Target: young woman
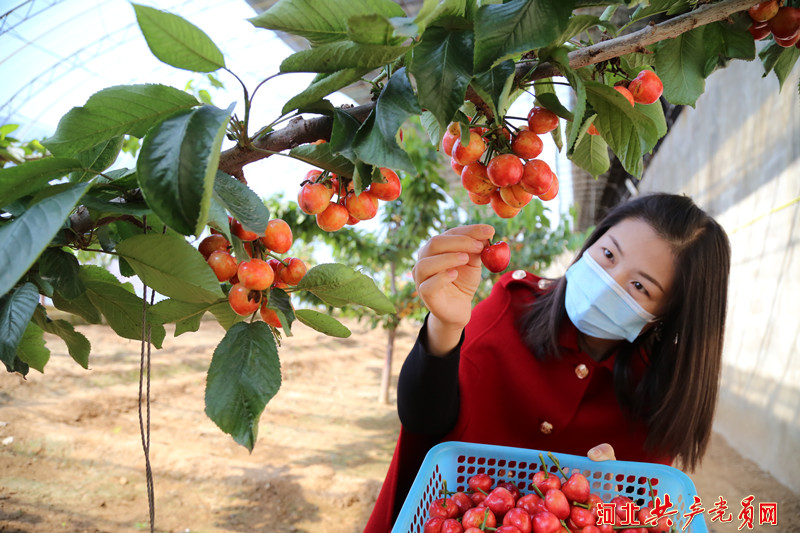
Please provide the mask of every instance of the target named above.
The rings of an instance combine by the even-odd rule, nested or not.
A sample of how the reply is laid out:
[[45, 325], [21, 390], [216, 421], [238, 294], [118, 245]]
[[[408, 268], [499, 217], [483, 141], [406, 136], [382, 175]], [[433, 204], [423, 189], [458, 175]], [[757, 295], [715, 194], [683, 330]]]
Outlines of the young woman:
[[398, 387], [398, 410], [402, 427], [390, 468], [365, 533], [389, 532], [428, 449], [441, 441], [464, 441], [581, 454], [596, 460], [610, 459], [670, 463], [693, 470], [708, 446], [719, 384], [730, 258], [729, 242], [722, 228], [686, 196], [655, 194], [640, 197], [615, 207], [593, 231], [564, 277], [549, 281], [521, 270], [503, 274], [488, 298], [471, 308], [481, 275], [480, 250], [495, 231], [487, 225], [457, 227], [431, 239], [420, 251], [413, 273], [418, 292], [430, 313], [401, 372]]

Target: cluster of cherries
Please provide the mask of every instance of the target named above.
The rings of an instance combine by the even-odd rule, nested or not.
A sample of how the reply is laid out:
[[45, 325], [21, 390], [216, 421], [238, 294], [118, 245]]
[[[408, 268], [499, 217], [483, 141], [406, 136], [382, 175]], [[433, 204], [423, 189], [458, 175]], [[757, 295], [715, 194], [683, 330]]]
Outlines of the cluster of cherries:
[[[542, 469], [535, 474], [532, 481], [533, 492], [523, 494], [515, 483], [508, 481], [495, 482], [491, 476], [485, 473], [475, 474], [468, 478], [468, 490], [453, 492], [442, 491], [447, 495], [434, 500], [429, 506], [427, 519], [423, 526], [423, 533], [481, 533], [487, 531], [498, 533], [614, 533], [622, 528], [627, 533], [668, 533], [674, 524], [667, 514], [655, 510], [653, 506], [638, 507], [629, 497], [617, 495], [607, 503], [590, 491], [589, 481], [583, 474], [576, 472], [562, 483], [561, 478]], [[610, 520], [599, 518], [598, 505], [610, 505], [614, 515]]]
[[551, 132], [558, 126], [558, 117], [551, 111], [538, 106], [531, 109], [527, 117], [527, 125], [512, 133], [507, 126], [490, 128], [473, 125], [469, 131], [469, 138], [462, 142], [459, 123], [450, 123], [442, 139], [442, 149], [451, 159], [451, 167], [461, 178], [462, 185], [468, 192], [470, 200], [477, 205], [490, 204], [495, 213], [502, 218], [512, 218], [536, 196], [545, 201], [556, 197], [559, 186], [557, 177], [546, 162], [537, 158], [543, 150], [543, 142], [539, 135]]
[[400, 197], [402, 189], [399, 177], [393, 170], [386, 168], [379, 168], [384, 181], [374, 181], [359, 194], [355, 193], [352, 179], [345, 178], [329, 172], [316, 169], [310, 170], [301, 184], [301, 188], [298, 194], [298, 205], [304, 213], [315, 216], [317, 224], [322, 230], [329, 232], [337, 231], [346, 225], [354, 225], [363, 220], [368, 220], [376, 216], [380, 201], [393, 201]]
[[770, 0], [755, 5], [747, 10], [753, 24], [747, 29], [753, 36], [755, 40], [761, 40], [772, 34], [774, 41], [780, 46], [786, 48], [793, 46], [800, 48], [800, 8], [788, 6], [781, 6], [782, 2], [778, 0]]
[[274, 255], [288, 253], [293, 241], [292, 230], [282, 218], [269, 220], [263, 236], [245, 229], [240, 222], [233, 217], [229, 217], [230, 232], [244, 242], [245, 249], [250, 256], [249, 260], [239, 261], [231, 254], [231, 244], [226, 237], [215, 230], [199, 243], [198, 250], [203, 256], [221, 283], [231, 283], [228, 299], [232, 309], [238, 314], [244, 316], [251, 315], [260, 309], [260, 314], [263, 320], [270, 325], [277, 328], [281, 327], [281, 323], [275, 311], [268, 307], [270, 288], [284, 289], [297, 285], [306, 273], [307, 267], [301, 259], [292, 257], [281, 258]]

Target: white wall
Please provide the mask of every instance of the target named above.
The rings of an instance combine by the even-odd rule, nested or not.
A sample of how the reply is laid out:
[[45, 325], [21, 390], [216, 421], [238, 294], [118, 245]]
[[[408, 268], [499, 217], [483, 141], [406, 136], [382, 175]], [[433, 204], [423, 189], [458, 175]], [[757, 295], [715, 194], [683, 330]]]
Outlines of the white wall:
[[734, 447], [795, 492], [800, 492], [800, 245], [800, 98], [798, 94], [799, 63], [779, 93], [777, 78], [772, 74], [762, 79], [763, 68], [758, 60], [749, 63], [738, 61], [712, 75], [695, 109], [685, 108], [644, 175], [641, 190], [686, 193], [725, 227], [732, 244], [732, 264], [722, 386], [714, 428]]

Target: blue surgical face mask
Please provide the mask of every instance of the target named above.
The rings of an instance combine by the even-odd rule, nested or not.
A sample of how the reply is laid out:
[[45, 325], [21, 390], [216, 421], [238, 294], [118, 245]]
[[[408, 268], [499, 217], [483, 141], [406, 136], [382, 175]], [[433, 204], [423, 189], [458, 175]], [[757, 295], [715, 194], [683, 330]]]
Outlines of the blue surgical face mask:
[[570, 319], [579, 331], [593, 337], [612, 340], [620, 340], [625, 339], [632, 343], [637, 338], [646, 324], [655, 320], [655, 316], [643, 309], [628, 292], [615, 281], [611, 275], [592, 258], [588, 252], [584, 252], [579, 260], [572, 265], [566, 272], [567, 283], [565, 301], [566, 311]]

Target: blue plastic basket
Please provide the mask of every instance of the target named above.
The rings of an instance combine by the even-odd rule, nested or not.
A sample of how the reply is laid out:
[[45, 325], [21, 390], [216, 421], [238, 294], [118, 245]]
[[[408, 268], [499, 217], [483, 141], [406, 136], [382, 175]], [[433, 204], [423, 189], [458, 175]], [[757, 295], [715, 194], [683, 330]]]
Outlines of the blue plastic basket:
[[[534, 474], [541, 469], [539, 454], [543, 455], [551, 472], [557, 473], [557, 469], [549, 458], [546, 451], [460, 442], [444, 442], [432, 448], [428, 453], [417, 475], [391, 533], [422, 533], [431, 502], [439, 497], [446, 481], [449, 492], [467, 490], [467, 478], [478, 473], [485, 473], [493, 477], [495, 482], [508, 481], [515, 483], [523, 493], [533, 492], [532, 481]], [[607, 501], [617, 495], [628, 496], [639, 506], [651, 503], [649, 479], [654, 493], [663, 503], [665, 495], [669, 495], [672, 510], [678, 510], [671, 518], [680, 531], [688, 519], [684, 518], [697, 493], [693, 482], [686, 474], [675, 468], [659, 464], [624, 461], [593, 461], [584, 456], [554, 453], [567, 476], [577, 471], [586, 476], [590, 483], [591, 491]], [[709, 533], [702, 513], [692, 517], [687, 533]]]

